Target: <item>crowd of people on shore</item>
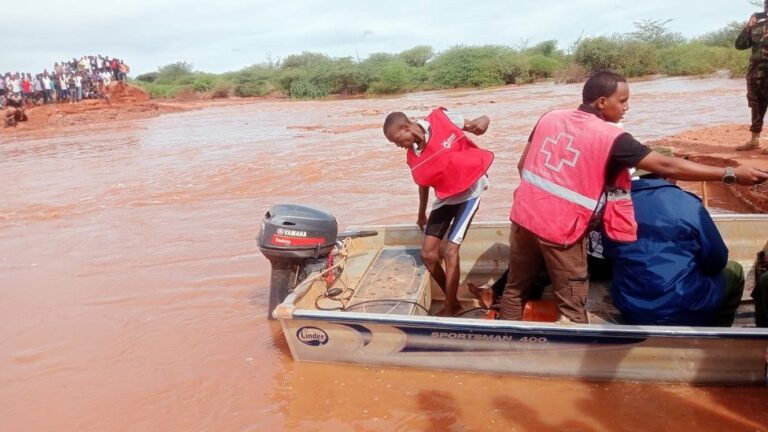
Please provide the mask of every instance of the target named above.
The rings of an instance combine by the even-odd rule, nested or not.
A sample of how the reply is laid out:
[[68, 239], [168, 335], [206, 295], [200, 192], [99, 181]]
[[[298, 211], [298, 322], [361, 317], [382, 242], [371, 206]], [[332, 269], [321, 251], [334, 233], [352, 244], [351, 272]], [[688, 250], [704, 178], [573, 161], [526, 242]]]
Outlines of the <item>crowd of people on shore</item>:
[[38, 74], [14, 72], [0, 73], [0, 108], [11, 107], [22, 109], [29, 106], [56, 103], [76, 103], [86, 99], [97, 99], [104, 98], [106, 89], [114, 81], [125, 81], [130, 70], [129, 66], [121, 59], [99, 55], [84, 55], [80, 59], [74, 58], [70, 61], [55, 62], [50, 72], [47, 68]]

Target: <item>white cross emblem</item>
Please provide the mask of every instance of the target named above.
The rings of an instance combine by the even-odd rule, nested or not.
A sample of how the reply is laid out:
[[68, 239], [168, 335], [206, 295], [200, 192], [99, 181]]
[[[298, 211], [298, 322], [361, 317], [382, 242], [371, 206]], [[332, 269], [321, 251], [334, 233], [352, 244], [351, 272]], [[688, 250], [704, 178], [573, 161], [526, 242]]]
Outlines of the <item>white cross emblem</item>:
[[447, 149], [450, 149], [452, 145], [453, 142], [455, 141], [456, 137], [455, 133], [452, 133], [442, 144], [443, 147]]
[[[556, 172], [560, 172], [564, 164], [571, 167], [575, 166], [580, 155], [580, 151], [572, 147], [574, 136], [560, 132], [555, 139], [547, 137], [542, 146], [540, 152], [546, 156], [544, 166]], [[554, 161], [557, 165], [552, 165]], [[570, 152], [569, 156], [566, 152]]]

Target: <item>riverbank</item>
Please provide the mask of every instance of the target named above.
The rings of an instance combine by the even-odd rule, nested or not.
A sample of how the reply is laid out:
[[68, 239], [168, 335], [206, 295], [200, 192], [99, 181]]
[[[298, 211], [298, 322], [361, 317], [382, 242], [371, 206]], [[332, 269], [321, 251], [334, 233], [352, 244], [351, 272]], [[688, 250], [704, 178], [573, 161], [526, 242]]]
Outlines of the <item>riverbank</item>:
[[[671, 148], [676, 156], [685, 158], [693, 161], [716, 166], [733, 166], [745, 164], [768, 171], [768, 156], [760, 153], [768, 144], [764, 141], [760, 150], [742, 151], [736, 151], [735, 147], [749, 140], [751, 136], [748, 123], [743, 124], [727, 124], [689, 130], [682, 133], [649, 142], [650, 146], [662, 146]], [[730, 191], [755, 212], [768, 213], [768, 184], [763, 183], [752, 187], [740, 186], [733, 186]]]
[[58, 128], [73, 127], [81, 125], [108, 124], [121, 121], [130, 121], [156, 117], [163, 114], [179, 112], [222, 106], [249, 104], [262, 100], [274, 100], [274, 97], [203, 99], [194, 95], [180, 94], [177, 98], [161, 100], [153, 99], [148, 93], [138, 87], [116, 82], [107, 90], [105, 99], [88, 99], [75, 103], [56, 103], [32, 107], [25, 109], [28, 121], [20, 122], [14, 127], [0, 127], [0, 133], [35, 131], [50, 131]]

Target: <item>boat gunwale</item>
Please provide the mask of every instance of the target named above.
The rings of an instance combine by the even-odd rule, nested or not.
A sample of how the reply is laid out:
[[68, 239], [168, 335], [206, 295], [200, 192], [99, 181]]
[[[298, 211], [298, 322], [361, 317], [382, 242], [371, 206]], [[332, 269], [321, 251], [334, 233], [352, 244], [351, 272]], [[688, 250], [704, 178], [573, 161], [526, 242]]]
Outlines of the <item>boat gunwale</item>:
[[768, 329], [754, 328], [736, 328], [669, 326], [650, 326], [587, 324], [577, 324], [561, 325], [550, 323], [497, 320], [425, 316], [397, 316], [369, 313], [330, 311], [316, 311], [295, 309], [290, 317], [280, 317], [281, 320], [322, 320], [333, 323], [366, 323], [428, 327], [459, 330], [530, 332], [583, 336], [612, 336], [692, 338], [690, 337], [722, 339], [755, 339], [768, 341]]
[[[749, 221], [751, 220], [764, 221], [768, 220], [768, 214], [753, 213], [747, 214], [725, 213], [709, 213], [715, 222], [732, 220], [737, 221]], [[411, 223], [404, 223], [400, 224], [372, 224], [350, 225], [345, 230], [352, 231], [366, 229], [371, 230], [380, 229], [384, 231], [394, 229], [400, 230], [405, 229], [409, 230], [414, 229], [415, 225]], [[489, 228], [496, 227], [505, 228], [512, 222], [508, 220], [506, 221], [472, 221], [472, 227], [481, 228], [479, 227]]]

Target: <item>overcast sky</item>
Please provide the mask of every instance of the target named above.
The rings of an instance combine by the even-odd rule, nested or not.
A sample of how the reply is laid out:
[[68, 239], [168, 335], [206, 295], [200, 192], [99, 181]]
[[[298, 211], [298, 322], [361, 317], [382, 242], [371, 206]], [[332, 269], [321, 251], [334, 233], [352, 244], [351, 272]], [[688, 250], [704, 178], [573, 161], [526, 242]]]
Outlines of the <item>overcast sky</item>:
[[178, 61], [191, 62], [197, 70], [219, 73], [236, 70], [260, 62], [306, 51], [322, 52], [335, 57], [356, 56], [362, 59], [375, 52], [398, 52], [417, 45], [430, 45], [437, 51], [459, 44], [469, 45], [498, 44], [516, 46], [527, 40], [531, 44], [555, 38], [562, 49], [581, 36], [607, 35], [633, 31], [633, 21], [649, 19], [672, 20], [667, 27], [689, 38], [723, 27], [729, 21], [745, 21], [756, 8], [747, 0], [668, 0], [664, 1], [562, 0], [537, 0], [462, 1], [448, 0], [405, 1], [397, 0], [377, 1], [220, 0], [216, 1], [182, 0], [126, 0], [119, 2], [80, 0], [63, 3], [51, 0], [36, 0], [19, 3], [24, 7], [7, 9], [0, 31], [0, 71], [38, 72], [58, 61], [89, 54], [100, 54], [122, 58], [132, 67], [131, 75], [153, 71], [159, 66]]

